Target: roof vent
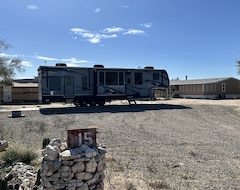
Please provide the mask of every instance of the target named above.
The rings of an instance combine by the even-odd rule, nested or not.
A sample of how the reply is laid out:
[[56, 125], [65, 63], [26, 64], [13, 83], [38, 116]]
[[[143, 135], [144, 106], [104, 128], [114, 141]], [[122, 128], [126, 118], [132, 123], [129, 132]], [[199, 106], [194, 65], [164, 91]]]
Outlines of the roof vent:
[[94, 65], [94, 68], [104, 68], [104, 66], [99, 64], [100, 65], [96, 64], [98, 65]]
[[155, 68], [152, 66], [145, 66], [144, 69], [149, 69], [153, 70]]
[[67, 64], [65, 63], [56, 63], [56, 67], [67, 67]]

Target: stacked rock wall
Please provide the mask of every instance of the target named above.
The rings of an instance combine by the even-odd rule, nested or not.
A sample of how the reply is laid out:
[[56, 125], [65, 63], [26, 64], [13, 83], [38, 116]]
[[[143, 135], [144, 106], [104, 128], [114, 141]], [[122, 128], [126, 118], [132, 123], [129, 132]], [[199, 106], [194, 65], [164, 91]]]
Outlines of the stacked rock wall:
[[104, 161], [106, 150], [100, 147], [90, 147], [84, 144], [76, 148], [68, 149], [66, 143], [62, 143], [60, 139], [52, 139], [43, 151], [43, 155], [41, 171], [41, 180], [42, 186], [44, 190], [55, 190], [59, 189], [74, 190], [102, 190], [104, 185], [103, 183], [104, 177], [104, 173], [105, 165]]

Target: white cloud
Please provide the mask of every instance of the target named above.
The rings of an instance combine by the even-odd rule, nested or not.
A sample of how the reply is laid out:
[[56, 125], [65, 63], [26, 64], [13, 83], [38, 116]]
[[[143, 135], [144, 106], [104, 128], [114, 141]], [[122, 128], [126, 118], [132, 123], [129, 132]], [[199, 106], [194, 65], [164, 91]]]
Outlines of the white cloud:
[[102, 10], [99, 8], [97, 8], [93, 11], [96, 13], [100, 12]]
[[128, 31], [123, 34], [137, 35], [141, 34], [145, 34], [146, 33], [142, 30], [130, 29]]
[[[116, 38], [120, 36], [118, 35], [124, 35], [128, 34], [135, 35], [141, 35], [146, 33], [143, 30], [129, 29], [128, 30], [120, 27], [115, 27], [115, 26], [113, 27], [109, 27], [99, 31], [95, 33], [91, 32], [88, 30], [80, 28], [71, 28], [70, 31], [74, 34], [86, 39], [86, 41], [91, 42], [89, 43], [97, 44], [101, 42], [104, 39]], [[76, 36], [71, 38], [75, 39], [79, 39]], [[109, 34], [111, 35], [106, 35]]]
[[154, 24], [150, 23], [143, 23], [145, 24], [140, 24], [140, 26], [147, 28], [153, 27], [151, 26]]
[[38, 59], [40, 59], [46, 61], [62, 62], [67, 64], [69, 66], [79, 66], [78, 64], [90, 63], [90, 61], [81, 59], [78, 59], [74, 57], [70, 58], [52, 58], [44, 56], [34, 56]]
[[70, 31], [76, 34], [81, 34], [86, 33], [89, 31], [84, 29], [78, 28], [71, 28]]
[[[19, 58], [20, 56], [20, 55], [16, 54], [10, 54], [0, 53], [0, 56], [3, 57], [15, 58]], [[21, 57], [22, 56], [24, 55], [21, 55]]]
[[97, 37], [92, 37], [94, 38], [90, 38], [86, 41], [90, 41], [88, 42], [95, 44], [100, 43], [101, 39]]
[[21, 65], [28, 67], [34, 66], [33, 65], [33, 64], [27, 61], [23, 61], [22, 60]]
[[67, 66], [74, 67], [79, 67], [81, 65], [82, 67], [83, 64], [90, 63], [90, 61], [81, 59], [78, 59], [74, 57], [70, 58], [59, 59], [60, 62], [63, 62], [67, 64]]
[[4, 53], [0, 53], [0, 57], [6, 57], [8, 55]]
[[87, 38], [93, 38], [95, 35], [92, 33], [82, 33], [82, 37]]
[[61, 61], [74, 64], [81, 63], [87, 63], [90, 61], [84, 60], [80, 60], [76, 58], [72, 57], [74, 58], [61, 59]]
[[56, 61], [59, 59], [55, 58], [48, 57], [42, 56], [34, 56], [38, 59], [48, 61]]
[[27, 5], [26, 8], [30, 10], [35, 10], [39, 9], [38, 6], [34, 5]]
[[109, 28], [106, 28], [102, 31], [105, 33], [118, 33], [124, 31], [124, 29], [120, 27], [113, 27]]
[[101, 39], [106, 39], [119, 37], [115, 34], [109, 35], [106, 35], [102, 34], [97, 36]]

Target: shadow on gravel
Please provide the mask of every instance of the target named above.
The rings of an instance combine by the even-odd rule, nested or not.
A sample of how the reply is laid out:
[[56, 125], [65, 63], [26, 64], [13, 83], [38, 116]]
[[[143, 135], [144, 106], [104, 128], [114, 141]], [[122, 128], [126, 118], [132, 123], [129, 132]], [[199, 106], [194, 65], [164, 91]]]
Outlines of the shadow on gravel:
[[78, 107], [50, 108], [42, 108], [40, 109], [40, 113], [44, 115], [63, 114], [71, 114], [90, 113], [101, 113], [108, 112], [112, 113], [129, 112], [142, 112], [152, 110], [160, 110], [179, 109], [191, 109], [191, 107], [188, 107], [180, 105], [162, 104], [139, 104], [135, 105], [112, 105], [102, 106], [90, 107], [92, 106], [86, 107]]

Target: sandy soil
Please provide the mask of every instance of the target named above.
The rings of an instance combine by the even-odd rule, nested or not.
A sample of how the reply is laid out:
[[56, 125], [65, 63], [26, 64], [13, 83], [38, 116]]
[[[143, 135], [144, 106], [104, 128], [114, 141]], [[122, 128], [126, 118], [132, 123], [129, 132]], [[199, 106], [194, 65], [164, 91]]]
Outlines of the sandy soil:
[[[206, 100], [184, 99], [173, 99], [171, 100], [147, 101], [138, 101], [136, 105], [128, 105], [128, 103], [122, 101], [114, 102], [103, 107], [95, 107], [75, 108], [70, 105], [64, 105], [32, 106], [35, 109], [30, 112], [31, 106], [17, 106], [7, 107], [0, 106], [1, 113], [0, 114], [0, 139], [8, 140], [12, 146], [16, 146], [30, 148], [40, 152], [42, 139], [46, 137], [53, 138], [55, 137], [66, 138], [66, 129], [76, 129], [94, 126], [98, 129], [97, 139], [99, 143], [106, 147], [108, 152], [106, 157], [107, 165], [105, 183], [105, 189], [127, 190], [164, 189], [240, 189], [240, 151], [239, 147], [240, 143], [240, 100]], [[20, 118], [9, 118], [10, 111], [15, 109], [21, 109], [25, 116]]]

